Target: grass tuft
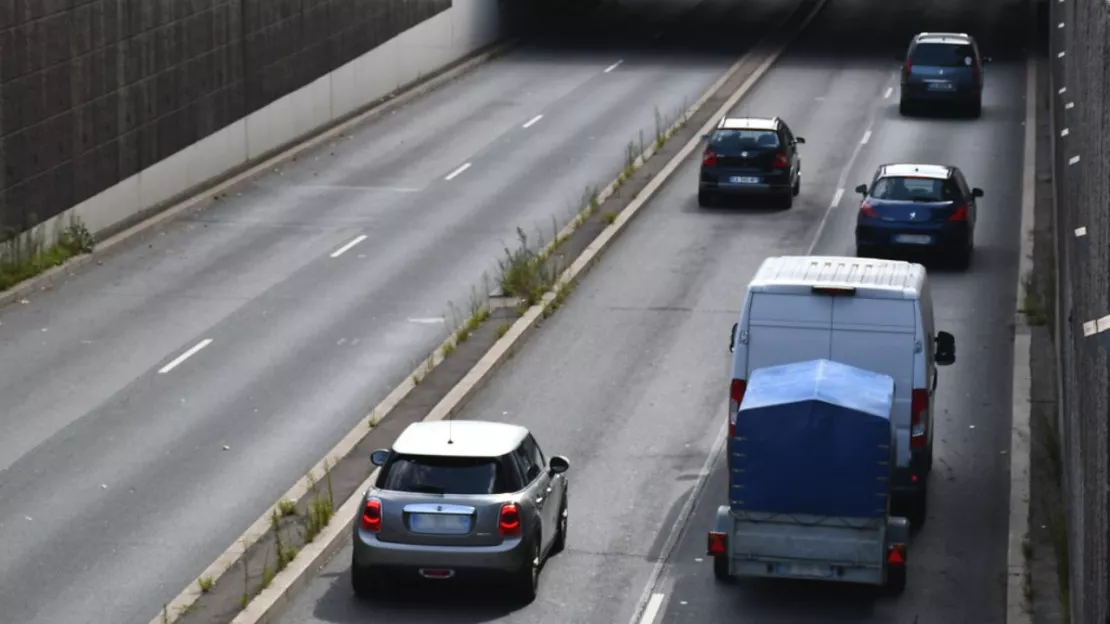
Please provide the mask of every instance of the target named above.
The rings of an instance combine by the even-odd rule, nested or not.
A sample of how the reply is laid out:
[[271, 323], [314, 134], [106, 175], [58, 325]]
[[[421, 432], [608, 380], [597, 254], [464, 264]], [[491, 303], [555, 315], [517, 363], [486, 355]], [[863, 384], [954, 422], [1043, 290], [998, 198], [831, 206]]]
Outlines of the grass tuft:
[[214, 579], [208, 576], [204, 576], [197, 579], [198, 587], [202, 593], [208, 593], [212, 588], [214, 584]]
[[0, 240], [7, 238], [6, 242], [0, 243], [0, 291], [6, 290], [22, 282], [61, 264], [74, 257], [92, 252], [95, 245], [95, 239], [86, 227], [74, 219], [69, 226], [56, 233], [54, 242], [49, 244], [44, 239], [41, 228], [25, 233], [9, 233], [7, 237], [0, 236]]
[[527, 236], [522, 229], [517, 227], [519, 246], [516, 250], [505, 249], [505, 257], [499, 261], [501, 289], [506, 295], [520, 299], [525, 309], [535, 304], [551, 286], [555, 278], [555, 272], [546, 265], [546, 256], [529, 247]]

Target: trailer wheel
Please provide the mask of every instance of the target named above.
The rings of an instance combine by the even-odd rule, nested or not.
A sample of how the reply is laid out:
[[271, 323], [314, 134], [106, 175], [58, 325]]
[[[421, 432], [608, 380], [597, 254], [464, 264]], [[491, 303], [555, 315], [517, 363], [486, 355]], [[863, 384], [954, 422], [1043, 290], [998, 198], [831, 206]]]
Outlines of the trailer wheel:
[[928, 503], [927, 490], [923, 488], [908, 501], [907, 518], [911, 526], [915, 531], [920, 529], [926, 522], [928, 509]]
[[732, 582], [733, 578], [729, 572], [729, 562], [727, 558], [723, 556], [713, 556], [713, 567], [715, 579], [719, 582]]
[[907, 567], [902, 565], [888, 567], [888, 572], [887, 583], [885, 588], [888, 595], [895, 596], [901, 595], [905, 589], [907, 578]]

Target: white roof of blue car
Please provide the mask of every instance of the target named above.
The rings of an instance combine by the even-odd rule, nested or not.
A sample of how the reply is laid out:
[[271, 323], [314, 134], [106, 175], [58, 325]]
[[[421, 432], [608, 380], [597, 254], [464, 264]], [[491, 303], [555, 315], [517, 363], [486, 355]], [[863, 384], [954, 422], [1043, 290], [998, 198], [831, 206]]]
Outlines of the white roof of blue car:
[[840, 256], [776, 256], [765, 259], [748, 285], [751, 292], [769, 292], [806, 289], [814, 287], [851, 288], [864, 291], [873, 297], [904, 299], [917, 299], [924, 285], [926, 270], [921, 264], [895, 260]]
[[939, 179], [949, 179], [951, 170], [949, 166], [928, 164], [899, 163], [883, 164], [880, 168], [880, 176], [909, 177], [921, 177]]
[[499, 457], [516, 449], [529, 432], [525, 427], [505, 423], [471, 420], [453, 420], [449, 421], [424, 421], [410, 424], [393, 443], [394, 452], [407, 455], [470, 457]]

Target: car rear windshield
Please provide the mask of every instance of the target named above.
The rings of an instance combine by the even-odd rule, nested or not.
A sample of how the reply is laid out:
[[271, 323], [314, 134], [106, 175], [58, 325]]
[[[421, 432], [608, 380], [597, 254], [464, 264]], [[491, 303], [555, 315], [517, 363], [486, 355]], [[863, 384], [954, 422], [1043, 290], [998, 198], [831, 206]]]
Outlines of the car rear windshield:
[[916, 65], [947, 67], [971, 67], [974, 57], [972, 45], [964, 44], [921, 43], [916, 46], [911, 57], [912, 63]]
[[427, 456], [398, 456], [387, 468], [378, 486], [383, 489], [405, 492], [464, 495], [498, 494], [511, 492], [500, 463], [494, 458], [441, 457]]
[[745, 150], [774, 149], [780, 146], [779, 138], [776, 132], [772, 130], [740, 129], [717, 129], [710, 138], [710, 145], [714, 152], [724, 154], [738, 153]]
[[958, 199], [958, 193], [953, 183], [949, 180], [931, 178], [911, 177], [892, 177], [880, 178], [873, 186], [870, 194], [873, 198], [882, 200], [931, 202], [932, 201], [950, 201]]

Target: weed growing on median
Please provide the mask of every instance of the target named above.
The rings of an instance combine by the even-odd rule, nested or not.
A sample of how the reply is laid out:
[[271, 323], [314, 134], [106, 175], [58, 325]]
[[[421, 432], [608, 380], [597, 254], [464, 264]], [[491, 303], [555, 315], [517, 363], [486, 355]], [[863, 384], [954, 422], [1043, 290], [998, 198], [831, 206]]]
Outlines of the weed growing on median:
[[547, 257], [529, 247], [527, 236], [522, 229], [518, 227], [519, 247], [515, 250], [505, 249], [505, 258], [498, 261], [501, 275], [501, 289], [506, 295], [520, 299], [524, 307], [529, 307], [537, 302], [550, 287], [555, 277], [554, 273], [546, 264]]
[[30, 231], [21, 233], [9, 230], [0, 235], [0, 269], [0, 291], [6, 290], [24, 281], [62, 264], [73, 257], [93, 252], [95, 239], [86, 227], [74, 218], [69, 225], [60, 231], [55, 231], [54, 242], [50, 245], [45, 241], [44, 228], [40, 227]]
[[618, 213], [612, 211], [608, 211], [603, 214], [603, 219], [606, 224], [610, 225], [614, 223], [618, 215]]
[[202, 576], [197, 581], [198, 587], [202, 593], [208, 593], [214, 585], [214, 578], [207, 576]]
[[368, 424], [369, 428], [373, 428], [377, 426], [380, 422], [381, 418], [377, 414], [375, 408], [371, 413], [368, 419]]
[[1048, 321], [1048, 316], [1037, 288], [1039, 284], [1030, 271], [1030, 273], [1023, 277], [1024, 293], [1024, 299], [1021, 311], [1026, 317], [1027, 323], [1032, 326], [1044, 326]]
[[277, 509], [280, 513], [281, 517], [286, 517], [296, 515], [296, 507], [295, 502], [284, 498], [278, 502]]
[[242, 542], [244, 556], [241, 557], [243, 573], [244, 584], [240, 602], [243, 609], [246, 608], [250, 601], [250, 582], [247, 552], [248, 552], [248, 546], [245, 539]]
[[330, 474], [327, 475], [329, 491], [328, 497], [322, 496], [318, 489], [318, 484], [311, 471], [308, 476], [311, 496], [307, 519], [302, 532], [302, 539], [305, 544], [310, 543], [320, 534], [327, 525], [334, 512], [334, 499], [331, 493]]
[[497, 339], [500, 339], [504, 337], [512, 327], [512, 323], [506, 323], [498, 327], [497, 334]]
[[456, 342], [449, 342], [444, 344], [441, 350], [441, 357], [445, 359], [451, 355], [455, 351], [456, 347]]

